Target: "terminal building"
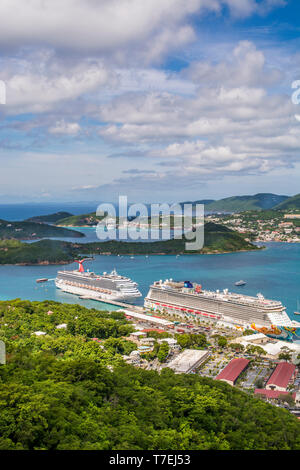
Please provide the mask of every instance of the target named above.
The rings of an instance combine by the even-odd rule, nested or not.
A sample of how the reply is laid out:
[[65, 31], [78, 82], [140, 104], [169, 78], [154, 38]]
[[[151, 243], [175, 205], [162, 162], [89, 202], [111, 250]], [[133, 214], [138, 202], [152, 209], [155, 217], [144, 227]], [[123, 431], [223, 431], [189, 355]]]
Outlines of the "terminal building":
[[223, 381], [233, 386], [235, 385], [236, 381], [240, 375], [247, 367], [250, 361], [246, 359], [242, 358], [238, 358], [231, 360], [229, 364], [217, 375], [215, 379]]
[[286, 391], [289, 384], [293, 383], [296, 373], [296, 369], [295, 365], [287, 362], [280, 362], [272, 374], [268, 381], [266, 385], [267, 390], [279, 391], [283, 392]]
[[232, 343], [237, 343], [243, 345], [245, 349], [249, 346], [260, 346], [266, 353], [262, 355], [265, 357], [272, 360], [278, 360], [280, 355], [283, 351], [285, 349], [289, 351], [291, 355], [292, 362], [297, 363], [298, 361], [297, 357], [300, 353], [300, 345], [296, 343], [289, 342], [268, 337], [262, 333], [257, 333], [251, 335], [238, 337], [233, 340], [232, 339]]

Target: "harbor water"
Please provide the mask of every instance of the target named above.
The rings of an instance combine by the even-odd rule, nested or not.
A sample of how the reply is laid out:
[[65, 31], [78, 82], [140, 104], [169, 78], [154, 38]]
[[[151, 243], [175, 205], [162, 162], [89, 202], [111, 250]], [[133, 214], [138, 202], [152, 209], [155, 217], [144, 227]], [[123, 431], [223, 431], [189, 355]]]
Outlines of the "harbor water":
[[[87, 263], [85, 267], [97, 273], [110, 272], [114, 267], [122, 275], [128, 276], [139, 284], [139, 288], [144, 297], [147, 293], [149, 286], [153, 281], [161, 279], [188, 280], [202, 284], [204, 289], [214, 290], [227, 288], [231, 291], [251, 295], [255, 295], [260, 292], [267, 298], [281, 301], [287, 307], [287, 312], [291, 319], [300, 320], [294, 313], [300, 300], [300, 244], [274, 243], [266, 243], [266, 249], [252, 252], [246, 252], [211, 255], [159, 255], [113, 256], [96, 256], [94, 261]], [[45, 283], [37, 284], [35, 279], [42, 278], [54, 279], [58, 270], [63, 269], [76, 269], [78, 264], [41, 266], [0, 266], [0, 300], [19, 298], [39, 301], [49, 299], [64, 302], [79, 303], [88, 307], [113, 309], [113, 306], [94, 301], [82, 300], [71, 294], [63, 293], [55, 287], [53, 280]], [[246, 285], [238, 287], [233, 284], [240, 279], [246, 280]], [[143, 305], [143, 298], [136, 299], [136, 304]]]

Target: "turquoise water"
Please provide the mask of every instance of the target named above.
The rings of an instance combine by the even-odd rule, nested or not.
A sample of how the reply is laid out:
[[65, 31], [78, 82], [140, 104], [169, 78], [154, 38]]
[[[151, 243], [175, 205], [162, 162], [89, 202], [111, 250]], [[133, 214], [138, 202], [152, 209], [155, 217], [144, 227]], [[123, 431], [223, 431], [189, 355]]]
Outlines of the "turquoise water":
[[[300, 307], [300, 244], [268, 243], [266, 249], [261, 251], [213, 255], [195, 255], [167, 256], [151, 255], [147, 258], [143, 256], [135, 256], [133, 260], [128, 256], [96, 256], [95, 260], [89, 264], [89, 268], [96, 272], [110, 271], [115, 267], [120, 274], [127, 275], [138, 283], [144, 297], [147, 293], [149, 285], [156, 280], [170, 278], [178, 280], [189, 280], [199, 282], [205, 289], [222, 289], [227, 288], [232, 291], [242, 292], [246, 294], [255, 295], [260, 292], [267, 298], [280, 300], [287, 308], [287, 312], [292, 319], [300, 320], [300, 316], [294, 316], [293, 312], [297, 309], [297, 299]], [[0, 266], [0, 300], [18, 298], [36, 300], [50, 299], [63, 302], [78, 303], [90, 307], [103, 308], [103, 304], [98, 302], [81, 300], [70, 294], [63, 293], [56, 288], [53, 281], [42, 284], [37, 284], [35, 279], [45, 277], [51, 279], [55, 278], [57, 270], [62, 266]], [[241, 279], [248, 283], [243, 287], [234, 287], [234, 282]], [[62, 267], [68, 269], [75, 269], [75, 264]], [[144, 299], [140, 298], [136, 303], [142, 304]], [[107, 308], [113, 309], [112, 305]]]

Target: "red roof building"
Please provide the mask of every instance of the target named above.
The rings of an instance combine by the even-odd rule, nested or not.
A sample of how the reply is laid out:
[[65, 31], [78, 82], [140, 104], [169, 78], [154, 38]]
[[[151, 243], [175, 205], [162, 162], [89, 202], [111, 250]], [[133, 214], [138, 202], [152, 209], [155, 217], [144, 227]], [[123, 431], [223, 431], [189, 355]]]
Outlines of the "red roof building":
[[240, 375], [247, 367], [250, 361], [246, 359], [242, 358], [238, 358], [231, 360], [229, 364], [220, 372], [216, 378], [216, 380], [219, 380], [224, 381], [233, 386]]
[[162, 329], [154, 328], [148, 328], [146, 329], [140, 330], [147, 333], [150, 332], [156, 332], [162, 334], [160, 333], [165, 333], [166, 331]]
[[269, 379], [266, 386], [266, 389], [273, 390], [286, 391], [287, 387], [292, 380], [295, 376], [296, 369], [295, 365], [287, 362], [279, 363]]
[[[255, 394], [262, 395], [266, 397], [268, 399], [278, 399], [279, 396], [284, 395], [289, 395], [290, 393], [286, 391], [273, 390], [263, 389], [255, 389]], [[292, 396], [295, 401], [296, 398], [296, 393], [293, 393]]]

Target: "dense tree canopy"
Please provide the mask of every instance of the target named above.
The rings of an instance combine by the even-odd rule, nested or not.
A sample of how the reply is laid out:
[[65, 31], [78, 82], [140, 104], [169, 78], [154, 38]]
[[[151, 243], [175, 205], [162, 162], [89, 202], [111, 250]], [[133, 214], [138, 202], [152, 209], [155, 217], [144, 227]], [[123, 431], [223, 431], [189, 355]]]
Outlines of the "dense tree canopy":
[[[159, 375], [156, 371], [148, 371], [125, 364], [121, 355], [129, 352], [133, 344], [123, 339], [133, 329], [121, 316], [87, 309], [77, 305], [60, 304], [53, 302], [30, 302], [17, 300], [8, 302], [0, 302], [0, 339], [5, 341], [7, 348], [7, 364], [0, 367], [0, 449], [107, 449], [123, 450], [143, 449], [164, 450], [171, 449], [300, 449], [300, 430], [298, 420], [284, 409], [279, 409], [224, 383], [194, 375], [176, 374], [166, 367]], [[36, 331], [44, 331], [45, 335], [35, 336]], [[66, 323], [66, 328], [55, 328]]]

